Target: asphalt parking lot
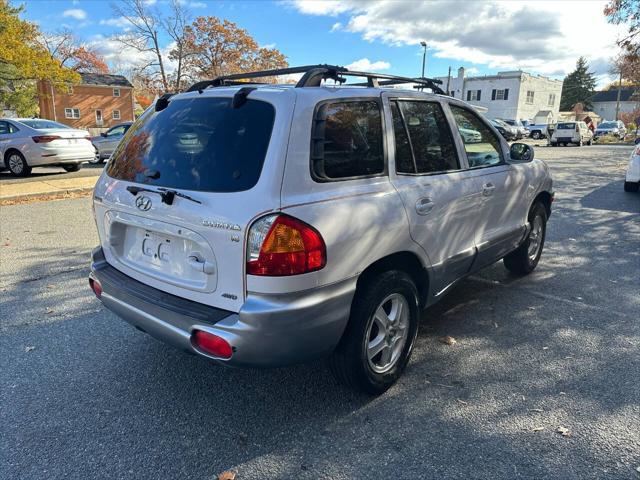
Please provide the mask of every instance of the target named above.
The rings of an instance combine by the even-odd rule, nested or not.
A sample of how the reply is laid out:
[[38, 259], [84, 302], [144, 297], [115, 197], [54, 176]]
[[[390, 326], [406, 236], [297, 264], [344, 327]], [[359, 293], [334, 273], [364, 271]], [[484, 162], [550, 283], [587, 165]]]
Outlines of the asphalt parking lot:
[[[400, 382], [380, 398], [364, 397], [336, 384], [321, 362], [278, 370], [231, 370], [174, 350], [133, 329], [100, 306], [87, 286], [89, 251], [97, 242], [89, 198], [34, 203], [0, 207], [0, 420], [0, 479], [170, 478], [213, 479], [227, 469], [238, 473], [237, 479], [464, 478], [509, 479], [523, 478], [604, 479], [640, 479], [640, 195], [624, 193], [622, 183], [630, 147], [585, 147], [536, 148], [536, 155], [548, 161], [555, 180], [556, 199], [541, 264], [526, 278], [510, 277], [500, 262], [459, 284], [441, 303], [425, 312], [413, 358]], [[458, 341], [450, 346], [437, 340], [447, 334]]]

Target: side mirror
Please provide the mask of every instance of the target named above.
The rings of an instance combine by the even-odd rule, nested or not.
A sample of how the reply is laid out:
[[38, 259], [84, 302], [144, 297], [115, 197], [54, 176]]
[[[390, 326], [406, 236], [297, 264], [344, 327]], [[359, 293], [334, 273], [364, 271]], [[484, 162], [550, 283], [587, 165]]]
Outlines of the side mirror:
[[513, 143], [510, 148], [510, 159], [516, 161], [529, 162], [534, 159], [534, 149], [529, 145], [522, 143]]
[[100, 135], [103, 137], [107, 137], [107, 133], [106, 132], [102, 132]]

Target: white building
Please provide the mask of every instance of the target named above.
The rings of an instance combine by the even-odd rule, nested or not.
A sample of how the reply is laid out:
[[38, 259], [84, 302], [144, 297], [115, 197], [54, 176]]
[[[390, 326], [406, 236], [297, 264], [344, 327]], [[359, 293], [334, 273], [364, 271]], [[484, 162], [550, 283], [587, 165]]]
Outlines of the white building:
[[[597, 92], [592, 99], [593, 111], [602, 117], [603, 120], [616, 120], [616, 109], [618, 94], [617, 88], [613, 88], [609, 90]], [[619, 113], [625, 113], [632, 112], [640, 108], [640, 89], [636, 88], [622, 88], [620, 92]], [[633, 94], [637, 92], [637, 96]]]
[[556, 120], [558, 115], [563, 81], [535, 75], [520, 71], [500, 72], [496, 75], [472, 77], [465, 77], [465, 70], [462, 66], [458, 71], [457, 77], [438, 77], [443, 82], [441, 88], [449, 93], [453, 97], [462, 99], [472, 104], [487, 108], [486, 116], [490, 118], [516, 119], [532, 121], [535, 117]]

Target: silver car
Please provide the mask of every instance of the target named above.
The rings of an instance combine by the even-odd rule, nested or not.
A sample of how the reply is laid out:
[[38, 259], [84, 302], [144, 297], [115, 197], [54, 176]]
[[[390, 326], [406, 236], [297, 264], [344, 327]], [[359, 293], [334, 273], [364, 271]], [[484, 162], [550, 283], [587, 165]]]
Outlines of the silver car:
[[58, 165], [69, 172], [78, 171], [82, 166], [82, 162], [91, 161], [94, 157], [94, 151], [90, 139], [89, 134], [86, 130], [74, 129], [54, 121], [42, 119], [16, 119], [0, 118], [0, 160], [0, 169], [5, 168], [10, 170], [15, 176], [26, 176], [30, 174], [33, 167], [39, 166]]
[[92, 143], [95, 149], [95, 158], [90, 162], [95, 164], [102, 163], [111, 156], [111, 155], [124, 135], [128, 130], [132, 124], [132, 122], [125, 122], [112, 127], [98, 136], [95, 136], [91, 138]]
[[[161, 98], [136, 123], [116, 149], [96, 185], [92, 201], [100, 243], [94, 250], [89, 283], [95, 294], [109, 310], [139, 329], [176, 347], [226, 366], [284, 366], [326, 356], [337, 379], [355, 388], [377, 395], [397, 381], [411, 357], [423, 309], [437, 303], [458, 281], [499, 260], [515, 275], [532, 273], [541, 257], [554, 194], [548, 168], [527, 144], [507, 142], [472, 106], [443, 94], [435, 81], [349, 71], [341, 67], [319, 65], [229, 76], [197, 83], [186, 92]], [[305, 73], [296, 85], [239, 83], [237, 79]], [[346, 89], [322, 80], [342, 82], [355, 75], [368, 81]], [[409, 85], [406, 89], [383, 88], [381, 82]], [[417, 82], [435, 91], [431, 94], [411, 88]]]

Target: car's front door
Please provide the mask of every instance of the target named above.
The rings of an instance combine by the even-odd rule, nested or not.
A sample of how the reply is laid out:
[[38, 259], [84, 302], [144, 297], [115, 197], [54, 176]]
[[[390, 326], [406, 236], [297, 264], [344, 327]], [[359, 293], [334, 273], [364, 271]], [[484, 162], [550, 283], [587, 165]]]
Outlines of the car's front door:
[[[481, 199], [478, 204], [475, 238], [478, 254], [473, 269], [481, 268], [499, 259], [518, 245], [524, 236], [529, 197], [527, 176], [525, 166], [515, 166], [506, 162], [507, 155], [498, 136], [476, 112], [463, 106], [451, 104], [450, 108], [462, 140], [470, 172], [473, 176], [481, 193]], [[470, 129], [479, 133], [473, 138], [463, 133]]]
[[435, 100], [393, 98], [392, 94], [384, 94], [389, 126], [393, 125], [393, 139], [390, 143], [390, 179], [401, 197], [409, 220], [411, 237], [425, 250], [433, 268], [432, 289], [436, 294], [442, 291], [452, 282], [468, 273], [475, 256], [474, 233], [477, 213], [476, 209], [481, 197], [473, 177], [460, 162], [451, 129], [440, 102]]
[[125, 125], [120, 125], [113, 127], [107, 131], [105, 140], [103, 143], [102, 153], [105, 155], [111, 155], [124, 135], [125, 129]]

